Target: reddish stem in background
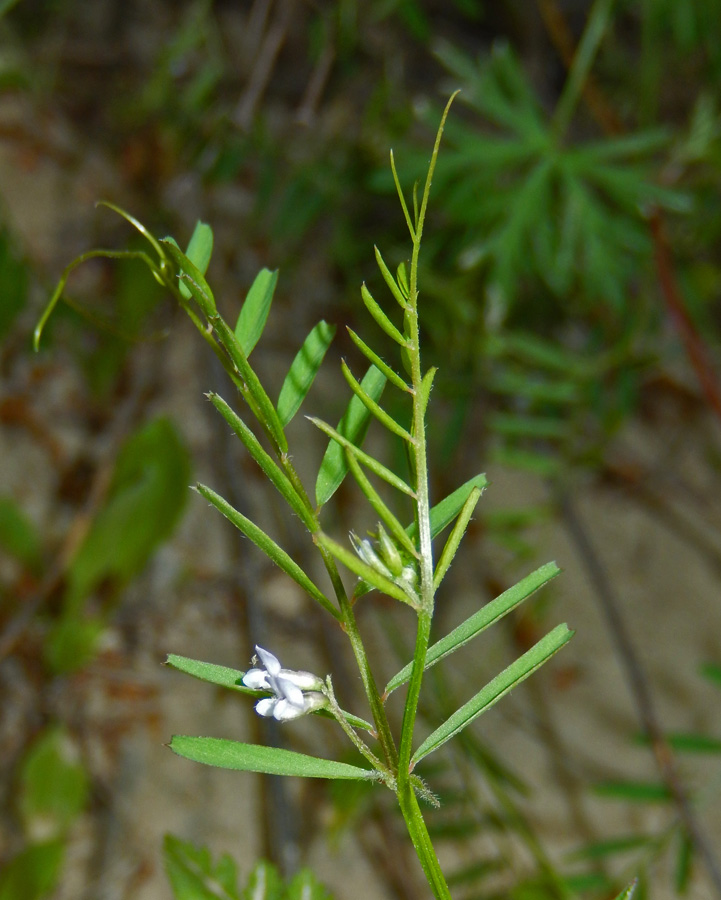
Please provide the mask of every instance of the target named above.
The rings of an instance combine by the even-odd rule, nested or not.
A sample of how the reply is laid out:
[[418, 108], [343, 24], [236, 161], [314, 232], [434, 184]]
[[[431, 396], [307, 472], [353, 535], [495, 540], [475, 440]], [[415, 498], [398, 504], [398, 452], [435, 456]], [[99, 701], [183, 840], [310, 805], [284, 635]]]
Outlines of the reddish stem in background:
[[695, 372], [705, 399], [717, 416], [721, 419], [721, 392], [708, 355], [706, 347], [687, 311], [674, 272], [670, 249], [665, 233], [663, 219], [659, 210], [654, 210], [648, 221], [654, 244], [654, 254], [661, 291], [671, 319], [683, 343], [686, 353]]

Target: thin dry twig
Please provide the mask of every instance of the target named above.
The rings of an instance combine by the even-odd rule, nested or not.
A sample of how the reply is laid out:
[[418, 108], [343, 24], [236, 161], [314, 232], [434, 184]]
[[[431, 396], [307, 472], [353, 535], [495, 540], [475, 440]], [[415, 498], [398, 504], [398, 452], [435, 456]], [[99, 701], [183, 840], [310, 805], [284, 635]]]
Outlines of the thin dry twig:
[[294, 0], [281, 0], [280, 6], [271, 26], [265, 34], [257, 55], [250, 80], [237, 106], [232, 118], [236, 125], [243, 129], [249, 129], [257, 107], [268, 85], [279, 54], [288, 32], [294, 6]]
[[660, 286], [669, 314], [682, 341], [687, 355], [694, 370], [704, 396], [709, 406], [721, 421], [721, 392], [705, 345], [686, 309], [673, 267], [671, 250], [665, 232], [663, 217], [657, 208], [650, 216], [649, 223], [654, 245], [654, 251]]
[[717, 894], [721, 897], [721, 869], [715, 857], [711, 842], [697, 819], [657, 714], [650, 684], [632, 641], [621, 612], [621, 606], [606, 570], [577, 511], [568, 496], [561, 494], [558, 499], [558, 505], [568, 532], [586, 569], [626, 676], [642, 729], [649, 741], [660, 774], [671, 794], [686, 832], [704, 862]]
[[335, 49], [330, 39], [325, 45], [315, 66], [307, 85], [306, 90], [296, 115], [296, 120], [300, 125], [311, 126], [317, 114], [317, 107], [330, 74], [335, 57]]

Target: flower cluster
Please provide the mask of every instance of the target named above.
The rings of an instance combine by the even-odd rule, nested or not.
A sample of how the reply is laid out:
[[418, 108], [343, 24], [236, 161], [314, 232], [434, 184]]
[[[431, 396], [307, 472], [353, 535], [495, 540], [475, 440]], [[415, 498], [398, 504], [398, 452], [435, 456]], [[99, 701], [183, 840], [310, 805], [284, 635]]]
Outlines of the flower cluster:
[[308, 672], [284, 669], [277, 658], [271, 653], [263, 648], [255, 646], [256, 653], [264, 668], [255, 667], [247, 671], [242, 680], [244, 685], [255, 690], [263, 690], [272, 692], [274, 696], [259, 700], [255, 707], [256, 712], [261, 716], [274, 718], [278, 721], [286, 721], [295, 719], [326, 706], [328, 702], [327, 697], [322, 693], [323, 683], [320, 678]]
[[418, 598], [416, 592], [417, 574], [414, 566], [405, 562], [399, 551], [381, 524], [378, 523], [377, 538], [378, 553], [370, 539], [359, 539], [355, 533], [350, 532], [350, 539], [356, 553], [360, 559], [380, 574], [392, 581], [405, 592], [413, 602], [417, 602]]

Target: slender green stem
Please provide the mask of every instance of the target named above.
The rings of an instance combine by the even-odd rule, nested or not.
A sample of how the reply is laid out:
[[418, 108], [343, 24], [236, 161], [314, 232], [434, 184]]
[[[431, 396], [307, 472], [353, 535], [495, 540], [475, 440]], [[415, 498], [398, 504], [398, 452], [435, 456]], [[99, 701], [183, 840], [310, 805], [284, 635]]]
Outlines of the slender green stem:
[[336, 700], [330, 676], [328, 676], [324, 692], [329, 702], [329, 708], [342, 729], [357, 749], [371, 764], [381, 776], [385, 784], [392, 790], [396, 790], [396, 779], [394, 773], [384, 765], [359, 736], [347, 719]]
[[445, 121], [456, 94], [454, 93], [446, 105], [436, 137], [414, 233], [410, 270], [409, 305], [407, 312], [410, 362], [413, 393], [413, 443], [411, 447], [416, 475], [416, 516], [419, 538], [420, 564], [420, 591], [421, 609], [419, 613], [413, 667], [404, 711], [399, 762], [399, 784], [409, 781], [413, 734], [427, 649], [429, 642], [434, 603], [434, 579], [430, 513], [430, 501], [425, 424], [426, 405], [422, 389], [423, 378], [420, 354], [420, 332], [418, 316], [418, 262], [425, 218], [432, 180]]
[[402, 786], [400, 785], [397, 794], [400, 807], [411, 839], [428, 882], [437, 900], [451, 900], [451, 895], [446, 881], [442, 871], [412, 786], [409, 781]]
[[328, 551], [318, 545], [338, 599], [342, 615], [342, 625], [349, 638], [369, 703], [379, 741], [389, 768], [395, 771], [398, 761], [398, 754], [383, 703], [370, 666], [362, 639], [358, 628], [353, 609], [339, 575], [335, 561]]
[[444, 125], [454, 94], [445, 108], [437, 134], [420, 205], [412, 231], [413, 245], [410, 268], [409, 301], [407, 310], [408, 346], [413, 394], [412, 441], [411, 450], [416, 478], [416, 521], [419, 538], [420, 568], [420, 604], [413, 664], [404, 710], [398, 767], [398, 784], [397, 797], [413, 844], [434, 896], [440, 900], [449, 900], [450, 893], [422, 816], [411, 781], [411, 762], [414, 728], [419, 701], [426, 655], [429, 646], [434, 605], [434, 573], [430, 519], [430, 498], [425, 428], [426, 400], [422, 387], [423, 381], [420, 352], [420, 330], [418, 316], [418, 267], [421, 242], [430, 189]]

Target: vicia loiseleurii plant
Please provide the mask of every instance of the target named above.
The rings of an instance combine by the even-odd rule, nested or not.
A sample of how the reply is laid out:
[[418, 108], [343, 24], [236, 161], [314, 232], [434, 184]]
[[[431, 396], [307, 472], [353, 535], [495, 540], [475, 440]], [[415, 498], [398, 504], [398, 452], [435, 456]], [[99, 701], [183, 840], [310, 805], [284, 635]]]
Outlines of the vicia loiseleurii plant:
[[[343, 375], [354, 394], [337, 428], [315, 417], [309, 420], [330, 438], [311, 500], [293, 464], [285, 428], [302, 405], [333, 337], [333, 328], [321, 321], [309, 334], [290, 367], [275, 404], [248, 360], [265, 327], [278, 274], [263, 270], [252, 285], [233, 329], [219, 313], [205, 276], [212, 250], [212, 229], [199, 222], [185, 253], [171, 237], [159, 241], [126, 212], [111, 206], [141, 232], [153, 251], [92, 251], [74, 261], [66, 270], [36, 332], [36, 343], [73, 267], [93, 256], [141, 258], [158, 281], [173, 294], [217, 356], [246, 404], [246, 418], [257, 421], [258, 434], [216, 393], [208, 397], [262, 471], [309, 532], [329, 576], [333, 594], [326, 593], [276, 541], [208, 486], [197, 484], [197, 490], [329, 614], [348, 637], [359, 670], [372, 722], [345, 711], [336, 699], [331, 678], [283, 668], [273, 652], [257, 646], [256, 666], [245, 672], [176, 655], [167, 657], [170, 666], [201, 679], [257, 698], [255, 711], [284, 723], [306, 715], [332, 716], [359, 752], [366, 765], [342, 762], [272, 747], [207, 737], [173, 736], [171, 750], [191, 760], [231, 769], [305, 777], [375, 781], [395, 793], [409, 834], [435, 898], [451, 897], [418, 801], [438, 802], [415, 771], [417, 764], [454, 737], [557, 652], [573, 635], [565, 624], [559, 625], [479, 690], [419, 744], [414, 734], [424, 672], [498, 621], [560, 572], [554, 562], [543, 566], [485, 606], [436, 643], [430, 641], [436, 595], [453, 560], [486, 483], [484, 475], [476, 475], [439, 502], [431, 506], [426, 419], [435, 369], [423, 369], [420, 349], [418, 265], [429, 194], [449, 102], [443, 114], [422, 191], [414, 187], [410, 205], [405, 201], [391, 153], [391, 166], [411, 241], [411, 260], [392, 273], [378, 249], [374, 252], [382, 277], [402, 315], [402, 325], [362, 287], [362, 301], [377, 326], [396, 344], [400, 365], [390, 365], [359, 335], [349, 330], [351, 339], [371, 365], [359, 381], [344, 362]], [[373, 589], [407, 606], [417, 625], [414, 656], [380, 691], [353, 611], [356, 599]], [[349, 472], [379, 519], [374, 536], [340, 541], [326, 533], [321, 522], [323, 509]], [[402, 442], [408, 462], [407, 473], [395, 472], [361, 448], [371, 418]], [[405, 684], [407, 689], [400, 733], [394, 733], [385, 706], [388, 695]], [[403, 424], [380, 403], [387, 384], [407, 399], [409, 413]], [[400, 494], [403, 505], [413, 509], [413, 520], [407, 524], [386, 498]], [[338, 564], [357, 578], [352, 593], [347, 592]], [[436, 554], [433, 543], [446, 529], [448, 535]]]

